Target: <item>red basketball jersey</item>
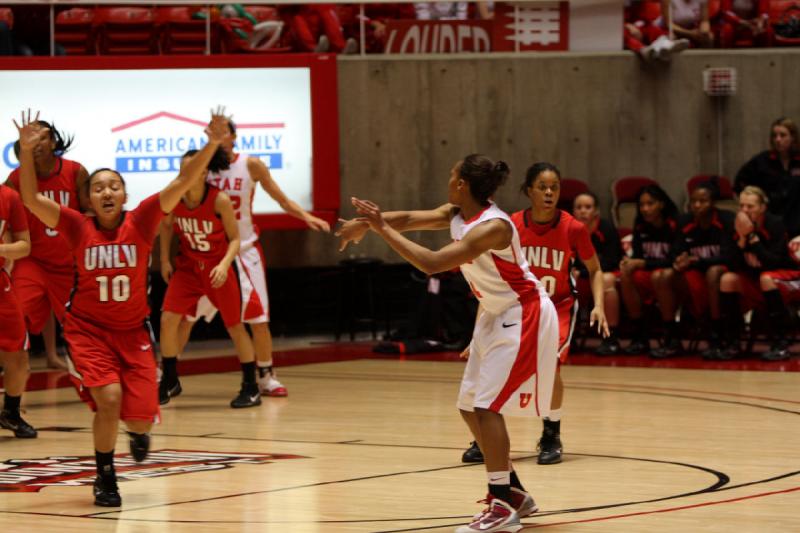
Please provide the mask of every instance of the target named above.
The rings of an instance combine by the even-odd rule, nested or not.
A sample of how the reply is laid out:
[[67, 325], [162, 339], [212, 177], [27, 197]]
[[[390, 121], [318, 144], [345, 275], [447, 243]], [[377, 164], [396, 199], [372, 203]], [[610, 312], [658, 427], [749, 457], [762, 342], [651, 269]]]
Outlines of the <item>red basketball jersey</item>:
[[215, 202], [220, 190], [207, 184], [205, 196], [199, 205], [192, 209], [188, 208], [182, 200], [173, 211], [175, 231], [179, 237], [179, 253], [197, 261], [212, 261], [223, 258], [227, 250], [228, 242], [221, 219], [215, 211]]
[[[47, 267], [59, 270], [71, 270], [73, 266], [70, 250], [64, 238], [54, 229], [49, 228], [36, 217], [26, 209], [31, 237], [31, 253], [29, 257]], [[66, 206], [76, 211], [80, 209], [77, 187], [77, 179], [80, 168], [80, 164], [74, 161], [58, 158], [53, 171], [48, 177], [38, 177], [37, 182], [38, 192], [63, 206]], [[19, 169], [15, 169], [9, 176], [9, 180], [18, 191], [20, 190], [20, 180]]]
[[[4, 243], [3, 239], [6, 233], [14, 233], [28, 230], [28, 224], [24, 206], [20, 197], [16, 191], [4, 185], [0, 185], [0, 243]], [[0, 256], [0, 269], [5, 265], [5, 258]]]
[[155, 194], [142, 201], [140, 205], [132, 211], [124, 212], [121, 224], [113, 230], [100, 229], [93, 216], [87, 216], [62, 205], [57, 228], [63, 235], [72, 251], [77, 269], [77, 284], [71, 297], [68, 312], [83, 320], [99, 326], [117, 330], [132, 329], [141, 326], [149, 311], [147, 296], [150, 252], [162, 217], [159, 194]]
[[532, 272], [541, 281], [554, 303], [573, 297], [573, 285], [571, 275], [571, 267], [574, 259], [579, 258], [583, 261], [590, 259], [595, 253], [589, 233], [584, 224], [565, 212], [558, 209], [554, 220], [546, 224], [532, 222], [530, 208], [513, 214], [512, 219], [519, 233], [522, 250]]

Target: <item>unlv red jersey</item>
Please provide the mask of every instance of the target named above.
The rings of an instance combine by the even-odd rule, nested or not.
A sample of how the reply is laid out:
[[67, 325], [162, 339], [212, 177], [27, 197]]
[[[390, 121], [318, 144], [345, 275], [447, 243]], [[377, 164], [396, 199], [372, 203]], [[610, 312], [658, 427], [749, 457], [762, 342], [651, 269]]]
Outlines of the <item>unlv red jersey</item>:
[[204, 197], [200, 204], [194, 208], [188, 208], [182, 200], [173, 211], [175, 231], [179, 237], [179, 253], [197, 261], [213, 261], [224, 256], [227, 251], [228, 241], [221, 219], [215, 211], [215, 201], [221, 190], [207, 184]]
[[572, 297], [573, 285], [571, 275], [572, 262], [576, 257], [585, 261], [596, 255], [586, 226], [564, 211], [557, 210], [554, 220], [546, 224], [532, 222], [530, 208], [513, 214], [512, 219], [519, 233], [522, 250], [532, 273], [541, 281], [554, 303], [558, 303], [565, 299]]
[[[49, 228], [36, 217], [27, 210], [31, 239], [31, 253], [29, 257], [47, 267], [59, 270], [69, 270], [73, 268], [70, 250], [66, 242], [56, 230]], [[59, 157], [53, 171], [49, 176], [37, 178], [37, 191], [63, 206], [66, 206], [76, 211], [80, 209], [77, 187], [78, 174], [81, 167], [79, 163]], [[15, 169], [9, 176], [9, 180], [18, 192], [20, 189], [20, 180], [19, 169]]]
[[149, 313], [147, 298], [148, 266], [152, 246], [162, 217], [159, 194], [155, 194], [143, 200], [133, 211], [124, 212], [122, 221], [118, 227], [112, 230], [103, 230], [96, 224], [95, 217], [84, 215], [62, 205], [57, 230], [61, 232], [72, 251], [77, 269], [77, 285], [73, 289], [68, 312], [85, 321], [98, 326], [117, 330], [139, 328]]
[[[21, 199], [17, 192], [6, 186], [0, 184], [0, 243], [3, 243], [3, 239], [6, 233], [14, 233], [28, 230], [28, 224], [25, 209]], [[0, 269], [5, 265], [5, 258], [0, 256]]]

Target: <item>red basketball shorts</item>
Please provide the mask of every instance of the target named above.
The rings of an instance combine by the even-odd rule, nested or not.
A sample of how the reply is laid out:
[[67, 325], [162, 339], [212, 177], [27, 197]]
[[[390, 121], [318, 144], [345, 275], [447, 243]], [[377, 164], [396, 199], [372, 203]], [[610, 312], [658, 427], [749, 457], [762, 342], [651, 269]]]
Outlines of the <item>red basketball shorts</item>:
[[95, 411], [96, 406], [88, 389], [118, 383], [122, 389], [121, 420], [157, 420], [159, 414], [157, 370], [150, 333], [144, 324], [138, 328], [126, 330], [111, 330], [99, 327], [77, 318], [72, 314], [67, 314], [64, 324], [64, 334], [69, 350], [68, 364], [71, 377], [82, 399]]
[[73, 271], [59, 271], [51, 270], [30, 259], [23, 259], [15, 262], [12, 274], [14, 288], [25, 315], [29, 332], [36, 334], [41, 332], [52, 311], [59, 322], [63, 322], [65, 310], [75, 278]]
[[14, 289], [11, 283], [10, 277], [4, 269], [0, 267], [0, 352], [17, 352], [27, 348], [27, 335], [23, 311]]

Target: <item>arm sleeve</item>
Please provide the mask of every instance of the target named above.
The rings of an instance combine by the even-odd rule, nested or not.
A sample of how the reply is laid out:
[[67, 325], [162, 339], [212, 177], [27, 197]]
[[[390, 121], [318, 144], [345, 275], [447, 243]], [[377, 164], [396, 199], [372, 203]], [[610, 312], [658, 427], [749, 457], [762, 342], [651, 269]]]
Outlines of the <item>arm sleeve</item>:
[[29, 230], [29, 226], [25, 209], [19, 194], [12, 190], [4, 187], [9, 196], [11, 210], [9, 220], [9, 227], [12, 232], [20, 232]]
[[644, 254], [640, 234], [638, 231], [638, 228], [634, 228], [632, 240], [632, 251], [633, 249], [632, 258], [635, 259], [644, 259]]
[[569, 240], [575, 244], [576, 254], [577, 258], [583, 261], [590, 259], [596, 254], [588, 231], [584, 224], [576, 220], [571, 226], [570, 231], [571, 235]]
[[142, 237], [149, 242], [154, 240], [159, 228], [159, 225], [164, 215], [161, 209], [160, 198], [160, 193], [156, 193], [144, 199], [134, 210], [130, 212], [130, 216], [134, 218], [134, 224]]
[[64, 237], [71, 249], [76, 248], [80, 239], [81, 227], [86, 217], [79, 212], [63, 205], [60, 208], [59, 221], [55, 229]]

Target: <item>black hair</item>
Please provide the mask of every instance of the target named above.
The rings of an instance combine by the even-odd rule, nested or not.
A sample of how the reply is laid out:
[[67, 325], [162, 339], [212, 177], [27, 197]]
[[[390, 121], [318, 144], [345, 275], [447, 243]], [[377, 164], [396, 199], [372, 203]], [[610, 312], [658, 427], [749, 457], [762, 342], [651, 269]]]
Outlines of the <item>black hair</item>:
[[503, 161], [494, 162], [485, 155], [477, 154], [470, 154], [463, 159], [459, 172], [459, 177], [469, 184], [471, 195], [479, 204], [484, 205], [488, 203], [489, 199], [501, 185], [505, 182], [509, 175], [510, 170], [507, 164]]
[[644, 220], [641, 214], [639, 206], [641, 197], [645, 194], [649, 195], [657, 201], [662, 203], [663, 207], [661, 213], [662, 217], [665, 221], [669, 219], [677, 220], [678, 210], [676, 205], [673, 201], [661, 187], [654, 184], [650, 184], [642, 187], [637, 194], [636, 199], [637, 212], [634, 224], [636, 226], [642, 224]]
[[593, 192], [587, 190], [576, 195], [574, 199], [573, 200], [573, 205], [574, 207], [574, 202], [581, 196], [588, 196], [592, 199], [594, 203], [594, 207], [599, 210], [599, 199], [597, 195]]
[[230, 168], [230, 162], [228, 156], [226, 152], [222, 147], [218, 147], [208, 164], [207, 167], [209, 171], [216, 173]]
[[189, 149], [191, 150], [187, 150], [181, 157], [181, 159], [186, 159], [184, 158], [190, 157], [195, 155], [200, 151], [196, 149]]
[[49, 129], [49, 137], [55, 144], [53, 151], [53, 155], [60, 156], [67, 152], [72, 145], [74, 140], [74, 136], [68, 136], [61, 133], [54, 125], [42, 120], [37, 120], [36, 124]]
[[236, 126], [234, 122], [230, 119], [228, 119], [227, 122], [229, 129], [230, 133], [234, 135], [236, 134]]
[[694, 189], [695, 190], [703, 189], [708, 191], [711, 197], [712, 202], [717, 202], [720, 198], [720, 189], [718, 184], [719, 180], [717, 176], [710, 176], [708, 180], [703, 181], [696, 185]]
[[93, 177], [102, 172], [110, 172], [115, 174], [118, 176], [124, 187], [126, 187], [125, 181], [122, 175], [117, 170], [110, 168], [106, 167], [102, 167], [95, 170], [90, 174], [85, 182], [86, 193], [88, 195], [91, 188], [91, 182]]
[[554, 165], [548, 162], [537, 162], [528, 168], [525, 179], [520, 188], [520, 190], [523, 194], [527, 194], [527, 189], [531, 187], [540, 174], [546, 171], [550, 171], [554, 172], [560, 181], [561, 179], [561, 174], [558, 168]]

